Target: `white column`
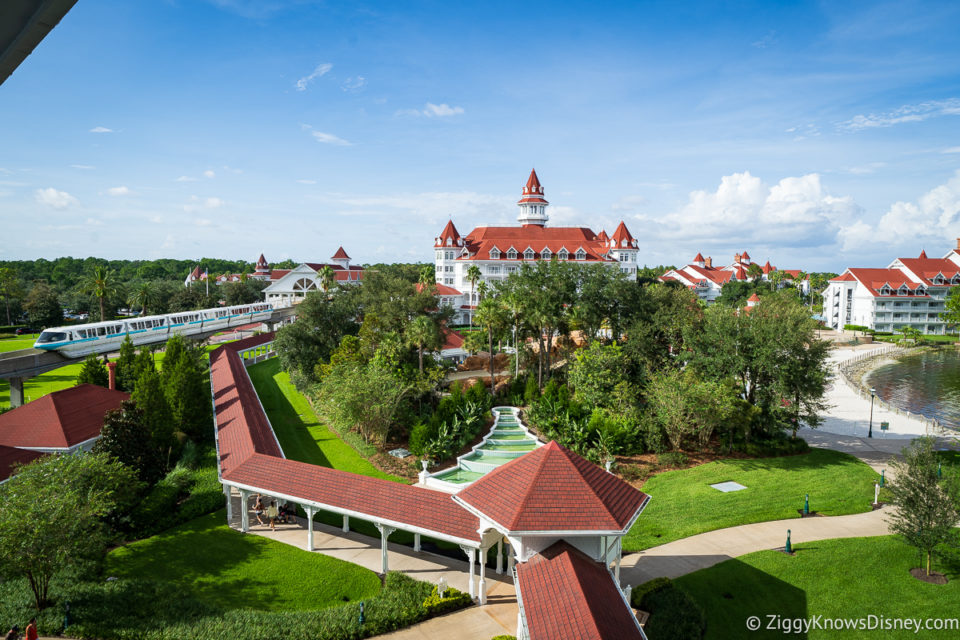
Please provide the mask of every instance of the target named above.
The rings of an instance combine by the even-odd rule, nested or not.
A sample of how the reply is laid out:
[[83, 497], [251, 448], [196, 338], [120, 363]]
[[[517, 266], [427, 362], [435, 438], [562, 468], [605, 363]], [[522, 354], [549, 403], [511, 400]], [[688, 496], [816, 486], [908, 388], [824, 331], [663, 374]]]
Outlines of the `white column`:
[[615, 576], [618, 586], [620, 582], [620, 569], [622, 554], [622, 540], [618, 536], [617, 543], [617, 553], [615, 569]]
[[349, 516], [343, 514], [343, 518], [342, 531], [345, 533], [349, 532]]
[[421, 534], [415, 532], [414, 537], [414, 547], [413, 547], [415, 552], [421, 552]]
[[307, 545], [306, 549], [309, 551], [314, 551], [314, 521], [313, 519], [315, 511], [313, 507], [305, 507], [307, 522], [308, 533], [307, 540]]
[[518, 610], [517, 627], [516, 638], [519, 640], [527, 640], [523, 632], [523, 618], [522, 613]]
[[507, 564], [508, 562], [507, 570], [512, 577], [515, 563], [515, 556], [513, 547], [510, 544], [507, 551]]
[[486, 563], [489, 547], [479, 549], [478, 553], [479, 569], [479, 605], [485, 605], [487, 597], [485, 576], [486, 570]]
[[226, 497], [226, 512], [228, 523], [231, 522], [233, 517], [231, 488], [228, 484], [223, 484], [223, 490]]
[[385, 575], [388, 571], [388, 538], [395, 530], [395, 528], [390, 527], [380, 524], [375, 524], [381, 533], [381, 551], [382, 569], [381, 573]]
[[241, 501], [241, 531], [245, 533], [249, 531], [249, 491], [241, 489], [240, 491]]
[[461, 549], [465, 552], [469, 560], [469, 594], [471, 598], [476, 598], [476, 591], [474, 567], [475, 559], [475, 551], [477, 550], [472, 547], [466, 547], [461, 544]]
[[497, 575], [502, 575], [503, 571], [503, 566], [502, 562], [503, 558], [502, 554], [503, 548], [503, 542], [502, 537], [497, 541], [497, 558], [496, 571]]

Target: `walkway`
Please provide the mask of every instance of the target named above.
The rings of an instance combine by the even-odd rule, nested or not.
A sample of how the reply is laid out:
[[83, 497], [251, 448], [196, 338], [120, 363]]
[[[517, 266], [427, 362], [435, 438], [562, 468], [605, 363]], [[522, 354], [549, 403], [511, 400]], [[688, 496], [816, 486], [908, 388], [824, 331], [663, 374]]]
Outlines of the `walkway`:
[[[497, 635], [515, 633], [518, 611], [512, 579], [506, 574], [498, 575], [491, 569], [487, 569], [487, 605], [473, 606], [455, 613], [429, 620], [385, 637], [414, 640], [428, 640], [451, 637], [451, 624], [456, 630], [455, 638], [466, 640], [488, 640]], [[390, 569], [402, 572], [414, 578], [435, 584], [442, 576], [451, 587], [465, 592], [469, 590], [468, 575], [464, 570], [465, 562], [422, 551], [416, 552], [405, 546], [389, 543], [388, 548]], [[381, 554], [380, 541], [354, 532], [345, 533], [338, 527], [314, 523], [313, 551], [356, 564], [376, 572], [381, 570]], [[275, 532], [268, 527], [257, 524], [256, 516], [248, 511], [251, 524], [247, 533], [279, 541], [302, 549], [306, 540], [306, 524], [301, 518], [297, 524], [278, 525]], [[233, 493], [231, 511], [236, 516], [229, 522], [232, 528], [240, 530], [241, 498]]]

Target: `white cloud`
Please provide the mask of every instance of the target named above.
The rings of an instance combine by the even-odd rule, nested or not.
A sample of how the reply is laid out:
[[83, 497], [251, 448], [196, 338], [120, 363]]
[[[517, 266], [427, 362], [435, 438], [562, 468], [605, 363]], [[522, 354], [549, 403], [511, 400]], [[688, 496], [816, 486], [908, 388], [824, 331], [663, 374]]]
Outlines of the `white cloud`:
[[215, 197], [209, 197], [204, 200], [204, 206], [209, 209], [220, 208], [226, 203], [222, 199]]
[[73, 168], [81, 170], [94, 170], [95, 168], [96, 167], [90, 165], [74, 164], [70, 164], [71, 168]]
[[35, 192], [35, 198], [38, 203], [59, 210], [65, 209], [70, 206], [78, 204], [78, 200], [75, 197], [64, 191], [60, 191], [53, 188], [48, 188], [44, 189], [37, 189]]
[[943, 150], [942, 151], [941, 153], [945, 154], [960, 153], [960, 146], [953, 146], [955, 147], [950, 147]]
[[351, 146], [352, 143], [333, 134], [316, 131], [311, 131], [311, 135], [320, 143], [342, 146]]
[[767, 48], [777, 43], [779, 41], [776, 37], [776, 31], [770, 30], [765, 36], [758, 40], [752, 43], [752, 46], [756, 48], [763, 49]]
[[176, 180], [178, 182], [192, 182], [196, 181], [196, 178], [184, 175], [180, 175]]
[[205, 227], [212, 225], [212, 220], [204, 218], [199, 218], [194, 221], [196, 226]]
[[444, 103], [438, 105], [433, 103], [427, 102], [423, 110], [417, 109], [402, 109], [397, 111], [395, 115], [408, 116], [443, 117], [448, 117], [465, 113], [464, 108], [459, 106], [452, 107], [448, 104]]
[[207, 170], [203, 172], [204, 177], [210, 179], [214, 178], [216, 174], [213, 170]]
[[854, 175], [867, 175], [875, 173], [877, 169], [885, 167], [887, 163], [883, 162], [872, 162], [859, 166], [849, 167], [844, 170]]
[[158, 215], [154, 215], [149, 218], [149, 221], [156, 224], [164, 224], [165, 220], [164, 216]]
[[106, 127], [101, 126], [97, 126], [89, 130], [89, 132], [94, 133], [110, 133], [114, 132], [113, 130]]
[[945, 100], [928, 101], [910, 105], [905, 105], [888, 112], [864, 115], [857, 115], [847, 121], [839, 123], [839, 128], [843, 130], [856, 131], [867, 129], [893, 126], [897, 124], [923, 121], [931, 118], [948, 115], [960, 115], [960, 99], [953, 98]]
[[103, 221], [90, 217], [88, 217], [85, 222], [86, 225], [91, 226], [102, 226], [105, 224]]
[[107, 189], [107, 193], [112, 196], [124, 196], [132, 194], [132, 191], [128, 187], [124, 186], [120, 186], [116, 187]]
[[349, 92], [359, 90], [366, 85], [367, 81], [363, 76], [348, 77], [341, 85], [342, 90]]
[[316, 180], [308, 179], [298, 179], [297, 182], [301, 184], [310, 185], [316, 184], [317, 182]]
[[308, 84], [317, 78], [321, 77], [329, 72], [333, 66], [331, 63], [322, 63], [317, 66], [312, 73], [297, 80], [295, 84], [297, 91], [306, 91]]
[[195, 195], [190, 197], [190, 202], [183, 206], [183, 210], [188, 213], [194, 213], [199, 211], [215, 209], [221, 208], [226, 204], [225, 201], [217, 197], [211, 197], [201, 198]]

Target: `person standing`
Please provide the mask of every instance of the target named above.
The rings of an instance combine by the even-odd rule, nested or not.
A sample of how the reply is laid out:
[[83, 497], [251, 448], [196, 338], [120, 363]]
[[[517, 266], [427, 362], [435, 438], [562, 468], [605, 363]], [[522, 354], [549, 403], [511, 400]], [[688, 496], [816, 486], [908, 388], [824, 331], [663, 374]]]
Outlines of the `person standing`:
[[19, 635], [19, 629], [18, 625], [13, 625], [8, 632], [4, 637], [4, 640], [18, 640], [20, 636]]
[[36, 617], [30, 619], [25, 631], [25, 636], [24, 640], [38, 640], [38, 634], [36, 622]]
[[279, 514], [276, 505], [276, 501], [271, 501], [269, 506], [267, 509], [267, 515], [271, 529], [271, 530], [275, 531], [275, 525]]
[[254, 511], [259, 524], [264, 525], [262, 518], [264, 512], [264, 508], [262, 499], [261, 494], [258, 493], [255, 500]]

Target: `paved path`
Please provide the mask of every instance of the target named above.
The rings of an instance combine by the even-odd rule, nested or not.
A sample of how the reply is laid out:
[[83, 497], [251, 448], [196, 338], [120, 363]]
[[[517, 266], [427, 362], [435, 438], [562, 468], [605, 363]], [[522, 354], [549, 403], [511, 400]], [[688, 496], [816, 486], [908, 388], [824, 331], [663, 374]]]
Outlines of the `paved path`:
[[[506, 574], [498, 576], [492, 569], [488, 569], [486, 578], [488, 598], [488, 605], [481, 607], [476, 606], [419, 624], [387, 636], [405, 640], [430, 640], [434, 638], [453, 637], [464, 640], [488, 640], [497, 635], [515, 633], [518, 610], [512, 579]], [[388, 548], [388, 569], [400, 571], [417, 579], [435, 584], [442, 575], [449, 585], [464, 592], [468, 591], [468, 564], [465, 554], [462, 561], [426, 552], [414, 552], [410, 547], [389, 543]], [[381, 550], [379, 541], [354, 532], [343, 534], [342, 529], [314, 522], [314, 551], [359, 565], [378, 573], [381, 569]], [[269, 538], [304, 549], [307, 543], [306, 523], [299, 519], [297, 524], [277, 525], [276, 531], [258, 524], [255, 515], [250, 511], [250, 534]], [[234, 492], [232, 499], [234, 517], [229, 526], [239, 530], [241, 501], [239, 495]], [[451, 625], [455, 625], [456, 635], [451, 637]]]

